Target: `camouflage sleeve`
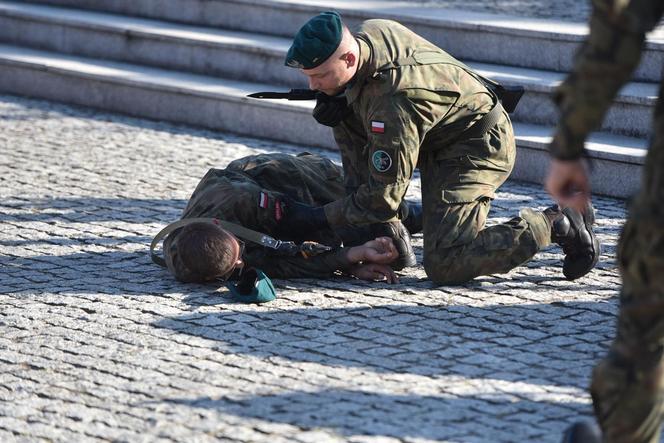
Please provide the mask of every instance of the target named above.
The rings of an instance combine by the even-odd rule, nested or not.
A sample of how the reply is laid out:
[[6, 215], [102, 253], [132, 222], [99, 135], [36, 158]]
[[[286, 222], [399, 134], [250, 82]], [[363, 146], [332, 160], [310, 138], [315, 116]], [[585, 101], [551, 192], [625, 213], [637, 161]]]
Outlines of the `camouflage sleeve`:
[[[363, 162], [356, 169], [362, 168], [365, 172], [365, 179], [352, 194], [325, 206], [326, 217], [331, 226], [354, 225], [391, 221], [395, 219], [400, 204], [407, 190], [417, 162], [419, 147], [426, 133], [433, 125], [436, 116], [430, 113], [430, 106], [425, 114], [404, 92], [384, 97], [376, 97], [367, 115], [365, 145], [348, 148], [363, 153], [362, 157], [356, 157], [356, 161]], [[440, 109], [441, 115], [447, 113], [448, 109]]]
[[349, 195], [355, 192], [361, 184], [366, 183], [366, 178], [368, 174], [363, 150], [357, 148], [366, 145], [366, 135], [360, 121], [352, 114], [333, 129], [333, 133], [341, 154], [343, 167], [344, 186], [346, 195]]
[[593, 0], [593, 11], [590, 22], [590, 33], [577, 54], [574, 69], [558, 89], [555, 98], [560, 110], [561, 116], [550, 148], [552, 156], [561, 159], [577, 159], [583, 154], [585, 141], [590, 132], [598, 128], [618, 91], [628, 80], [638, 64], [645, 38], [645, 34], [655, 26], [661, 17], [664, 4], [661, 0]]
[[337, 271], [347, 271], [353, 264], [347, 259], [346, 254], [347, 248], [340, 248], [334, 251], [307, 258], [299, 256], [289, 257], [271, 255], [269, 251], [262, 248], [244, 254], [244, 259], [247, 265], [261, 269], [269, 276], [273, 278], [324, 278], [332, 276]]

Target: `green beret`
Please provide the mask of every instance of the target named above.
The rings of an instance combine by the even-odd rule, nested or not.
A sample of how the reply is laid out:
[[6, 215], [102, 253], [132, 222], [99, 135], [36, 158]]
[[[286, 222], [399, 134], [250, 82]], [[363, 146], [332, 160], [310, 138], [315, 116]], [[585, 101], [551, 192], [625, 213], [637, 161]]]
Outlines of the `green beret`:
[[254, 268], [250, 268], [243, 271], [240, 281], [236, 284], [231, 283], [227, 283], [227, 287], [235, 300], [245, 303], [264, 303], [272, 301], [277, 298], [275, 289], [271, 281], [263, 271]]
[[317, 67], [328, 59], [337, 49], [342, 39], [342, 24], [340, 15], [335, 12], [323, 12], [309, 20], [297, 33], [291, 46], [288, 51], [285, 62], [285, 66], [304, 69], [311, 69]]

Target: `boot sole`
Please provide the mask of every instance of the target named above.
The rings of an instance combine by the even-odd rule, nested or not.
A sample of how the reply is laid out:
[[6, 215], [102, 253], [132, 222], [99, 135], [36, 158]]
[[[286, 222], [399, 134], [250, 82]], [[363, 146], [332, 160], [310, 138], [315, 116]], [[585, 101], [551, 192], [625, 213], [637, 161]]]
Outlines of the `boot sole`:
[[[592, 242], [593, 252], [593, 258], [587, 267], [587, 271], [577, 274], [571, 274], [565, 270], [565, 263], [563, 266], [563, 273], [567, 280], [575, 280], [589, 273], [597, 265], [601, 251], [601, 246], [597, 237], [592, 228], [595, 222], [595, 210], [591, 204], [590, 207], [582, 214], [583, 224], [590, 236]], [[565, 262], [567, 262], [567, 257], [565, 257]]]

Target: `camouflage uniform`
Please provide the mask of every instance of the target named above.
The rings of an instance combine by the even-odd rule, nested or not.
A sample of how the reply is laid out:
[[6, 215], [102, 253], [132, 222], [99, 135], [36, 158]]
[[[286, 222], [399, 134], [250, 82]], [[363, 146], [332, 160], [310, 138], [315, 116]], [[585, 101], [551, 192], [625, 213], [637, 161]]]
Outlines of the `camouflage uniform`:
[[[664, 211], [662, 205], [664, 195], [664, 81], [655, 110], [653, 136], [646, 161], [641, 191], [635, 198], [619, 242], [618, 256], [623, 282], [621, 293], [617, 335], [608, 355], [595, 369], [591, 389], [595, 410], [606, 442], [658, 442], [664, 410], [662, 383], [664, 340]], [[660, 0], [595, 0], [590, 35], [578, 54], [574, 70], [558, 91], [558, 100], [562, 115], [551, 149], [554, 156], [561, 159], [577, 159], [582, 155], [585, 141], [589, 133], [599, 126], [619, 88], [628, 81], [640, 58], [646, 32], [652, 29], [662, 17], [664, 3]]]
[[[210, 169], [195, 189], [183, 213], [182, 218], [211, 217], [239, 224], [247, 228], [275, 236], [280, 239], [297, 241], [312, 240], [338, 247], [340, 243], [334, 232], [325, 229], [317, 234], [317, 238], [300, 238], [293, 233], [278, 231], [278, 221], [281, 216], [281, 198], [285, 195], [297, 201], [312, 205], [324, 205], [341, 197], [344, 193], [341, 168], [325, 158], [309, 154], [295, 156], [274, 153], [249, 156], [233, 161], [224, 169]], [[270, 250], [247, 241], [243, 259], [247, 265], [259, 268], [271, 277], [279, 278], [308, 277], [325, 277], [333, 275], [335, 271], [349, 269], [351, 265], [342, 249], [308, 258], [276, 256]], [[169, 251], [171, 242], [177, 238], [177, 230], [164, 241], [164, 251]]]
[[457, 61], [437, 47], [396, 22], [385, 20], [370, 20], [363, 23], [355, 36], [360, 46], [358, 72], [346, 90], [346, 98], [353, 112], [334, 128], [334, 136], [341, 149], [347, 197], [324, 206], [326, 217], [332, 226], [381, 222], [395, 220], [398, 207], [405, 194], [415, 167], [421, 170], [424, 226], [424, 266], [428, 276], [437, 283], [455, 283], [467, 281], [479, 275], [505, 272], [525, 262], [551, 241], [550, 225], [541, 212], [528, 210], [506, 223], [485, 228], [485, 223], [495, 191], [508, 177], [513, 167], [516, 149], [511, 122], [504, 110], [497, 124], [484, 134], [472, 134], [472, 125], [497, 104], [497, 99], [474, 74], [459, 66]]

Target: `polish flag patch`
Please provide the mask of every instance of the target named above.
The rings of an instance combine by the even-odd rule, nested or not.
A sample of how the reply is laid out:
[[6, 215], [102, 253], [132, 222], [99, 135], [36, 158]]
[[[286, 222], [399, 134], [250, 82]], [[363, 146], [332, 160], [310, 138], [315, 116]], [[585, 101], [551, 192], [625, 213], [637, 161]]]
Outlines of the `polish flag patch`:
[[266, 193], [262, 192], [260, 193], [259, 202], [259, 207], [264, 209], [267, 208], [269, 203], [268, 196]]
[[385, 132], [385, 126], [384, 122], [378, 121], [371, 121], [371, 132], [374, 133], [381, 133], [381, 134]]

